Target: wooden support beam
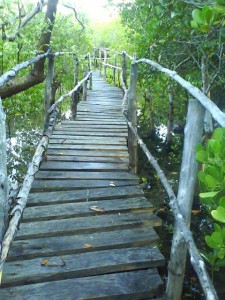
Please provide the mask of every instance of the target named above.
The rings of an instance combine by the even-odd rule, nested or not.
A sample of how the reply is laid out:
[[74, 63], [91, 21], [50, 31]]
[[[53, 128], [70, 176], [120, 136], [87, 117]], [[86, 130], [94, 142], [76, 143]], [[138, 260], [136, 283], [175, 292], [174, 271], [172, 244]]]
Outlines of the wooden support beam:
[[108, 78], [107, 77], [107, 64], [106, 66], [107, 60], [107, 52], [108, 51], [104, 50], [104, 79]]
[[[73, 120], [77, 119], [76, 118], [77, 112], [77, 106], [79, 102], [79, 94], [77, 89], [72, 95], [71, 105], [72, 119]], [[79, 59], [76, 57], [75, 56], [74, 63], [74, 85], [75, 87], [78, 83], [79, 67]]]
[[[83, 83], [83, 101], [86, 101], [87, 99], [87, 82], [89, 81], [85, 80]], [[85, 71], [83, 75], [85, 77], [87, 74]]]
[[[117, 68], [113, 68], [113, 82], [115, 86], [116, 84], [116, 69]], [[114, 63], [115, 67], [117, 67], [117, 52], [115, 52], [114, 57]]]
[[122, 55], [122, 73], [123, 81], [126, 87], [127, 87], [127, 65], [126, 58], [126, 54], [123, 50]]
[[[91, 61], [91, 56], [89, 52], [88, 55], [88, 59], [87, 57], [88, 61], [88, 72], [91, 72], [91, 66], [92, 62]], [[92, 75], [91, 73], [89, 80], [89, 85], [88, 89], [91, 90], [92, 90]]]
[[[137, 120], [136, 95], [137, 84], [138, 70], [138, 66], [135, 62], [131, 64], [130, 79], [130, 85], [128, 95], [128, 109], [127, 116], [129, 123], [130, 121], [132, 125], [135, 129], [137, 124]], [[137, 166], [138, 162], [137, 151], [137, 141], [130, 128], [128, 128], [128, 140], [129, 160], [129, 166], [131, 170], [135, 173], [137, 173]]]
[[102, 74], [102, 51], [103, 50], [99, 49], [99, 67], [100, 77]]
[[8, 186], [7, 167], [6, 146], [6, 139], [5, 118], [5, 114], [3, 110], [1, 98], [0, 96], [0, 253], [2, 248], [2, 243], [3, 237], [7, 227], [8, 221], [8, 196], [9, 190]]
[[[195, 158], [195, 149], [198, 143], [201, 142], [203, 132], [204, 110], [203, 106], [195, 99], [190, 99], [187, 116], [187, 121], [185, 129], [185, 136], [181, 169], [179, 183], [177, 202], [178, 206], [188, 228], [190, 227], [191, 212], [193, 200], [194, 191], [196, 183], [198, 170], [198, 164]], [[170, 262], [168, 268], [168, 273], [167, 294], [169, 299], [180, 300], [182, 292], [185, 269], [187, 250], [187, 246], [179, 227], [176, 222], [175, 224], [172, 247], [171, 249]], [[214, 297], [209, 299], [215, 299]]]

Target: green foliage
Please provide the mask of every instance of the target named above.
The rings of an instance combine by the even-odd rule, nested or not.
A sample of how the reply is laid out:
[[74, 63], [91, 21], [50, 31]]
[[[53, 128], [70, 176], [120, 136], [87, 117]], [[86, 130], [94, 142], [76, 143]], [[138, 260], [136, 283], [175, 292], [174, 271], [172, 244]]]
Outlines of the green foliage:
[[196, 159], [203, 164], [203, 170], [199, 171], [198, 176], [200, 184], [201, 193], [200, 194], [200, 198], [202, 202], [206, 207], [215, 221], [222, 223], [221, 225], [214, 223], [214, 230], [211, 235], [206, 235], [205, 240], [208, 247], [212, 250], [208, 253], [204, 252], [203, 256], [210, 264], [213, 271], [218, 271], [220, 268], [225, 266], [225, 225], [223, 225], [225, 222], [225, 146], [225, 128], [217, 128], [213, 133], [213, 135], [211, 139], [207, 141], [206, 148], [198, 144], [196, 151]]
[[225, 24], [224, 20], [225, 14], [225, 4], [223, 0], [217, 0], [216, 2], [217, 4], [213, 1], [211, 6], [204, 5], [202, 9], [194, 9], [192, 13], [192, 17], [193, 19], [191, 22], [191, 26], [196, 29], [204, 33], [206, 33], [210, 31], [216, 26], [224, 26]]

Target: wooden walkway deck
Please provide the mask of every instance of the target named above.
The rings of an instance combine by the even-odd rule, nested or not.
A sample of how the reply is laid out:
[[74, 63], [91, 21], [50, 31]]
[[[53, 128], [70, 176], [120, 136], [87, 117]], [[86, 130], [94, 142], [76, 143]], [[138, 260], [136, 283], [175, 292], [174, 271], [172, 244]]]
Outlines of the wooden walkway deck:
[[153, 208], [150, 202], [145, 198], [137, 176], [129, 172], [128, 165], [127, 136], [127, 126], [121, 112], [122, 92], [117, 88], [105, 83], [95, 72], [93, 78], [93, 90], [88, 92], [87, 101], [78, 104], [78, 115], [76, 121], [63, 121], [57, 125], [48, 147], [47, 160], [43, 162], [34, 182], [24, 214], [20, 229], [11, 250], [3, 272], [3, 287], [0, 291], [0, 299], [55, 299], [150, 299], [159, 297], [163, 292], [163, 284], [156, 268], [164, 264], [164, 258], [156, 246], [159, 238], [152, 227], [161, 225], [160, 219], [151, 212]]

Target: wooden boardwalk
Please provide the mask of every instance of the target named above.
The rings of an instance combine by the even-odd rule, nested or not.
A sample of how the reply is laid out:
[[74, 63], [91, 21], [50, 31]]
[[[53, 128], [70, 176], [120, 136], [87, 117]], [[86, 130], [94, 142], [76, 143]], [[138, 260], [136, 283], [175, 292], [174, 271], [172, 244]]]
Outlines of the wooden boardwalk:
[[164, 258], [156, 246], [159, 238], [152, 227], [161, 225], [160, 219], [152, 213], [152, 204], [145, 198], [137, 176], [129, 172], [128, 165], [127, 134], [127, 126], [121, 112], [122, 90], [105, 83], [95, 71], [93, 77], [93, 90], [88, 92], [87, 101], [80, 102], [78, 106], [78, 113], [76, 121], [63, 121], [57, 125], [51, 138], [47, 154], [47, 160], [43, 162], [34, 182], [20, 228], [4, 268], [3, 277], [3, 287], [0, 291], [0, 299], [66, 299], [151, 299], [155, 297], [159, 300], [163, 290], [163, 284], [156, 268], [164, 264]]

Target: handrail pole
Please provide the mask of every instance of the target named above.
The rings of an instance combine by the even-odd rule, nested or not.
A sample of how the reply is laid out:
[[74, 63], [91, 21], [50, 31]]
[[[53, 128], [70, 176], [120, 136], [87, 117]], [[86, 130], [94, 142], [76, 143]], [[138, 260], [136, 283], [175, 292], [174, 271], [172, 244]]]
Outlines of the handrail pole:
[[[92, 71], [91, 70], [91, 56], [89, 52], [88, 54], [88, 72]], [[92, 75], [91, 73], [89, 80], [89, 90], [92, 90]]]
[[127, 66], [126, 55], [124, 51], [122, 53], [122, 75], [123, 81], [126, 87], [127, 87]]
[[[77, 115], [77, 106], [79, 102], [79, 93], [77, 90], [72, 94], [71, 103], [71, 108], [72, 116], [72, 120], [75, 120]], [[78, 82], [79, 76], [79, 60], [76, 56], [74, 59], [74, 86], [76, 86]]]
[[106, 81], [107, 75], [107, 64], [106, 66], [107, 62], [107, 52], [108, 51], [104, 50], [104, 78]]
[[[196, 153], [195, 152], [196, 145], [201, 141], [203, 132], [204, 116], [205, 111], [202, 105], [195, 99], [191, 99], [189, 102], [185, 132], [185, 136], [181, 169], [180, 174], [178, 194], [177, 199], [177, 203], [188, 228], [190, 227], [191, 212], [192, 208], [194, 191], [197, 178], [198, 168], [198, 164], [195, 158]], [[178, 225], [175, 223], [173, 239], [171, 250], [169, 266], [168, 267], [168, 272], [167, 293], [168, 299], [175, 300], [179, 300], [181, 299], [185, 270], [187, 251], [187, 246]]]
[[[134, 62], [133, 61], [131, 65], [130, 76], [130, 86], [128, 96], [128, 108], [127, 117], [129, 122], [136, 128], [137, 124], [137, 118], [136, 97], [137, 84], [138, 70], [138, 65]], [[129, 166], [131, 171], [135, 173], [137, 173], [137, 166], [138, 162], [137, 151], [137, 141], [129, 127], [128, 129], [128, 141], [129, 161]]]
[[100, 77], [102, 74], [102, 52], [100, 48], [99, 50], [99, 67]]
[[[87, 88], [88, 80], [85, 80], [83, 83], [83, 101], [86, 101], [87, 99]], [[84, 72], [83, 77], [87, 76], [88, 72]]]
[[[117, 68], [113, 68], [113, 82], [115, 86], [116, 84], [116, 69]], [[114, 63], [115, 67], [117, 67], [117, 52], [115, 52], [114, 57]]]
[[6, 145], [6, 126], [5, 121], [6, 117], [2, 106], [2, 101], [0, 96], [0, 252], [1, 254], [3, 236], [4, 236], [8, 223], [8, 212], [9, 206], [8, 204], [9, 188], [7, 172], [7, 166]]

